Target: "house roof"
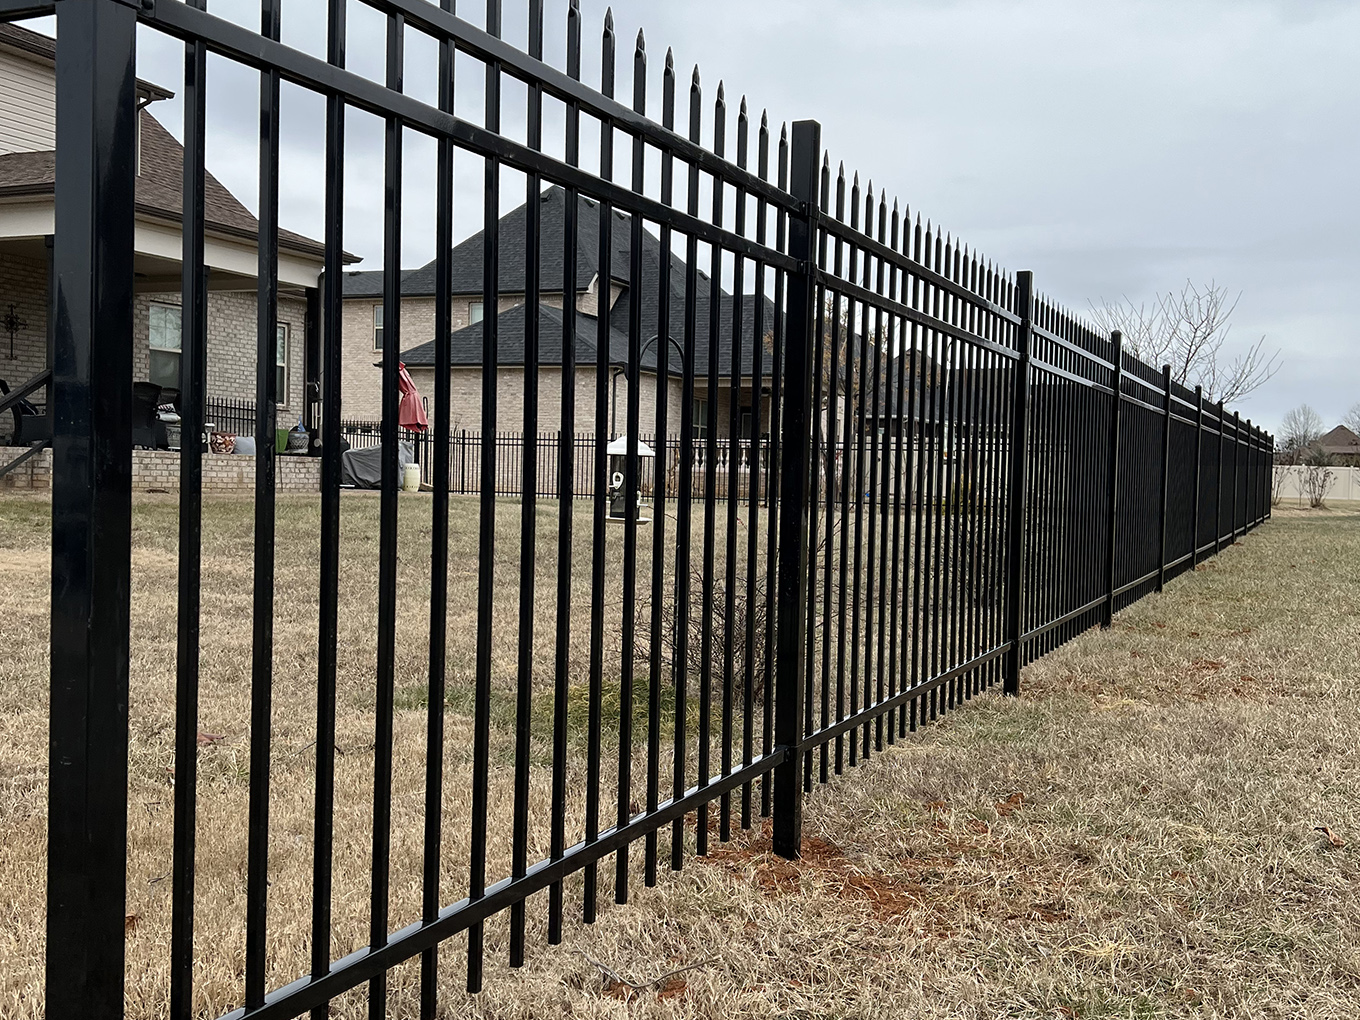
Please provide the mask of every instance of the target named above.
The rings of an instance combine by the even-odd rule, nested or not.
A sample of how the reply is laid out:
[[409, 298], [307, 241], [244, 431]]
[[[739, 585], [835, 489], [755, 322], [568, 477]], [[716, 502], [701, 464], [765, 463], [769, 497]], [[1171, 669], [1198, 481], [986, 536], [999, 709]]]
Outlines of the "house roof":
[[[625, 346], [617, 348], [617, 363], [626, 360], [626, 337], [635, 300], [640, 302], [643, 341], [661, 333], [662, 251], [660, 240], [648, 230], [643, 231], [640, 286], [635, 293], [630, 281], [632, 220], [628, 213], [610, 212], [611, 279], [624, 287], [608, 314], [612, 333], [624, 338]], [[553, 186], [540, 195], [540, 288], [545, 293], [562, 292], [567, 208], [565, 189]], [[524, 260], [514, 255], [526, 250], [527, 206], [519, 206], [500, 220], [500, 292], [509, 294], [524, 293]], [[602, 231], [599, 204], [591, 199], [577, 197], [577, 284], [583, 291], [599, 273]], [[453, 295], [481, 295], [484, 233], [479, 232], [454, 248], [450, 266]], [[696, 272], [695, 375], [701, 380], [708, 376], [714, 287], [708, 273]], [[774, 325], [774, 304], [747, 293], [740, 299], [742, 346], [739, 374], [752, 375], [757, 302], [763, 302], [762, 332], [769, 335]], [[685, 340], [686, 264], [680, 255], [672, 253], [665, 288], [669, 298], [669, 333], [681, 347]], [[716, 348], [720, 377], [732, 375], [731, 355], [734, 317], [738, 304], [726, 290], [718, 288], [719, 338]], [[344, 288], [346, 298], [381, 298], [383, 272], [346, 273]], [[404, 297], [433, 296], [436, 263], [432, 263], [403, 275], [401, 291]], [[524, 316], [504, 313], [500, 317], [501, 350], [523, 349]], [[680, 354], [667, 342], [671, 370], [678, 374], [683, 368]], [[480, 357], [480, 327], [468, 327], [476, 330], [470, 354]], [[773, 358], [765, 351], [762, 373], [769, 374]], [[644, 357], [644, 367], [656, 367], [650, 351]]]
[[1360, 454], [1360, 436], [1344, 425], [1339, 425], [1318, 439], [1318, 446], [1326, 453], [1336, 455], [1355, 455]]
[[[141, 113], [141, 150], [140, 171], [135, 182], [135, 198], [138, 214], [178, 223], [182, 218], [184, 149], [148, 110]], [[55, 182], [55, 150], [0, 154], [0, 198], [52, 194]], [[258, 239], [258, 220], [210, 173], [205, 173], [205, 222], [208, 230], [253, 241]], [[314, 259], [324, 258], [325, 249], [319, 242], [287, 230], [279, 230], [280, 248]], [[356, 257], [348, 256], [348, 261], [357, 261]]]
[[[556, 185], [542, 192], [539, 201], [540, 291], [561, 292], [564, 278], [567, 192]], [[528, 216], [526, 203], [503, 216], [499, 222], [500, 262], [499, 291], [505, 294], [525, 293], [526, 264], [520, 253], [527, 252]], [[577, 287], [586, 290], [598, 274], [600, 259], [600, 205], [593, 200], [577, 196]], [[483, 254], [485, 233], [483, 229], [454, 247], [450, 264], [452, 294], [477, 296], [483, 292]], [[628, 219], [615, 212], [611, 237], [613, 247], [612, 279], [627, 282], [629, 242]], [[381, 298], [384, 272], [376, 270], [350, 273], [345, 275], [344, 294], [346, 298]], [[401, 294], [407, 297], [433, 297], [438, 261], [431, 261], [426, 266], [403, 272]]]
[[[0, 47], [14, 49], [45, 62], [56, 62], [56, 38], [33, 31], [12, 23], [0, 23]], [[140, 98], [152, 101], [166, 100], [174, 97], [174, 92], [138, 78], [135, 85]]]
[[[525, 363], [526, 305], [519, 305], [498, 314], [498, 364], [504, 367], [521, 366]], [[565, 315], [562, 309], [545, 304], [539, 304], [539, 363], [543, 366], [560, 366], [563, 360]], [[481, 367], [484, 322], [478, 322], [452, 333], [450, 337], [450, 357], [452, 367]], [[595, 365], [599, 348], [599, 319], [578, 313], [575, 322], [575, 355], [579, 368]], [[430, 341], [402, 352], [401, 359], [408, 367], [433, 367], [435, 363], [434, 342]], [[610, 347], [609, 358], [611, 365], [625, 364], [628, 337], [611, 328], [608, 333]], [[656, 368], [655, 356], [649, 355], [643, 357], [643, 368]]]

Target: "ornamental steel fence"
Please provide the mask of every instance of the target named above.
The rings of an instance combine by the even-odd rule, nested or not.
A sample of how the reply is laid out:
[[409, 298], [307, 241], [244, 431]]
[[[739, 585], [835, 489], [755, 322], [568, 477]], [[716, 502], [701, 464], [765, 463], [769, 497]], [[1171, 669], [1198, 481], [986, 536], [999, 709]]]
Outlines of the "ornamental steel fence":
[[[514, 966], [525, 962], [532, 913], [551, 944], [564, 940], [568, 913], [593, 922], [604, 894], [623, 904], [633, 887], [769, 816], [775, 851], [798, 857], [805, 792], [993, 686], [1018, 694], [1022, 667], [1231, 543], [1269, 516], [1269, 436], [1150, 367], [983, 256], [829, 164], [813, 121], [777, 133], [741, 105], [731, 132], [722, 86], [708, 103], [696, 68], [678, 128], [678, 79], [669, 54], [660, 78], [660, 119], [649, 113], [649, 59], [641, 34], [632, 52], [632, 97], [617, 99], [615, 25], [605, 19], [599, 87], [582, 83], [582, 19], [576, 0], [567, 8], [564, 69], [545, 59], [543, 2], [529, 0], [525, 50], [503, 40], [501, 0], [487, 0], [483, 28], [455, 14], [453, 0], [328, 0], [324, 57], [280, 43], [280, 0], [265, 0], [258, 32], [208, 12], [204, 0], [0, 0], [0, 20], [57, 13], [56, 303], [47, 974], [48, 1016], [119, 1016], [124, 1008], [135, 215], [138, 28], [183, 42], [182, 427], [200, 435], [206, 401], [205, 144], [209, 60], [259, 73], [256, 437], [268, 449], [277, 418], [281, 87], [321, 97], [325, 107], [323, 321], [307, 379], [323, 410], [311, 800], [302, 856], [280, 853], [272, 824], [277, 607], [275, 458], [257, 456], [250, 617], [248, 793], [244, 810], [243, 914], [228, 933], [195, 926], [196, 907], [222, 889], [197, 883], [199, 799], [214, 795], [197, 777], [203, 604], [202, 448], [187, 443], [182, 454], [168, 1014], [284, 1018], [354, 1007], [346, 992], [366, 993], [368, 1014], [437, 1015], [454, 971], [480, 990], [488, 935]], [[481, 170], [479, 417], [470, 546], [454, 561], [450, 486], [435, 485], [420, 549], [399, 542], [398, 445], [398, 368], [402, 350], [403, 137], [434, 140], [433, 431], [423, 462], [437, 479], [456, 470], [450, 379], [456, 160]], [[356, 115], [378, 117], [384, 133], [382, 413], [376, 439], [383, 452], [377, 535], [357, 553], [345, 535], [340, 466], [343, 359], [347, 131]], [[598, 385], [590, 407], [567, 385], [552, 409], [560, 431], [542, 436], [539, 385], [549, 347], [561, 377], [626, 368], [624, 489], [640, 489], [639, 436], [704, 433], [653, 479], [649, 521], [626, 499], [622, 526], [608, 526], [610, 395]], [[372, 704], [372, 792], [359, 871], [337, 794], [337, 675], [366, 619], [376, 633], [365, 688]], [[399, 576], [413, 555], [429, 563], [420, 705], [397, 701]], [[769, 441], [743, 449], [738, 401], [721, 436], [717, 394], [730, 380], [769, 397]], [[362, 10], [386, 21], [384, 81], [347, 69], [347, 20]], [[342, 620], [341, 566], [371, 555], [377, 612]], [[403, 91], [407, 40], [438, 50], [437, 98], [428, 103]], [[524, 198], [522, 247], [501, 244], [501, 201], [512, 185]], [[455, 110], [454, 58], [479, 79], [483, 117]], [[301, 891], [304, 935], [287, 936], [270, 902], [284, 888]], [[518, 429], [516, 501], [501, 500], [504, 426]], [[525, 99], [526, 131], [502, 129], [504, 87]], [[209, 958], [241, 977], [237, 989], [194, 984]], [[562, 230], [547, 231], [540, 209], [549, 184], [563, 200]], [[395, 740], [396, 718], [423, 714], [420, 748]], [[592, 279], [618, 286], [617, 318], [598, 312]], [[658, 335], [676, 349], [645, 375], [644, 348]], [[311, 958], [307, 974], [288, 973], [279, 960], [294, 942]], [[518, 380], [513, 421], [498, 411], [509, 366]], [[547, 103], [562, 130], [555, 156], [543, 142]], [[501, 293], [524, 295], [518, 335]], [[352, 951], [333, 936], [343, 922], [363, 932]], [[598, 139], [598, 161], [581, 159], [584, 135]], [[440, 948], [458, 935], [462, 964]]]

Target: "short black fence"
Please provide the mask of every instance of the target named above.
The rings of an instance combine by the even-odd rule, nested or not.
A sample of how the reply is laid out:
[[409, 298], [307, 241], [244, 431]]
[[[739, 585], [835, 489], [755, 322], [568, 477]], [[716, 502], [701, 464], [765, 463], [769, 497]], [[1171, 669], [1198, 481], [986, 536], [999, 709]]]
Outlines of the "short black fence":
[[[933, 226], [830, 168], [813, 121], [776, 134], [739, 107], [731, 160], [726, 97], [707, 103], [696, 69], [685, 124], [676, 131], [678, 76], [666, 61], [659, 121], [648, 115], [648, 53], [638, 36], [630, 103], [615, 99], [615, 28], [606, 21], [599, 89], [581, 83], [581, 11], [568, 8], [565, 70], [543, 61], [543, 3], [530, 0], [527, 53], [501, 40], [501, 2], [488, 0], [484, 29], [454, 15], [452, 0], [363, 0], [387, 21], [385, 85], [346, 69], [346, 4], [329, 2], [325, 59], [280, 44], [279, 0], [265, 0], [261, 33], [209, 14], [202, 3], [68, 0], [55, 4], [59, 32], [56, 273], [61, 295], [56, 326], [47, 979], [48, 1016], [121, 1016], [127, 855], [130, 552], [136, 33], [139, 26], [184, 42], [183, 379], [186, 431], [202, 430], [206, 320], [204, 245], [206, 53], [260, 73], [258, 408], [275, 405], [281, 81], [325, 99], [325, 319], [307, 384], [319, 383], [323, 442], [311, 809], [303, 854], [270, 853], [276, 601], [274, 457], [257, 457], [251, 594], [250, 723], [243, 916], [210, 932], [194, 907], [221, 890], [196, 883], [199, 799], [218, 796], [197, 774], [202, 598], [202, 449], [183, 450], [168, 1013], [177, 1020], [208, 1012], [262, 1020], [353, 1009], [366, 984], [368, 1015], [437, 1015], [454, 977], [481, 988], [488, 922], [505, 923], [509, 962], [524, 963], [531, 904], [552, 944], [565, 938], [567, 910], [592, 922], [602, 896], [626, 903], [631, 887], [769, 815], [777, 853], [799, 855], [804, 792], [997, 684], [1018, 694], [1021, 667], [1248, 532], [1269, 515], [1269, 436], [1123, 353], [1119, 337], [1102, 335]], [[477, 269], [483, 307], [479, 432], [468, 501], [435, 484], [431, 502], [399, 501], [397, 473], [404, 131], [435, 140], [433, 434], [422, 458], [435, 478], [455, 477], [450, 385], [455, 157], [482, 167], [486, 231]], [[351, 112], [385, 124], [382, 483], [377, 522], [356, 552], [345, 516], [373, 504], [340, 498], [341, 407], [346, 127]], [[627, 369], [623, 435], [706, 435], [673, 451], [677, 471], [654, 476], [648, 527], [628, 500], [622, 525], [609, 525], [608, 465], [561, 441], [546, 483], [547, 444], [517, 442], [518, 487], [501, 479], [503, 428], [540, 435], [539, 383], [550, 347], [562, 377]], [[356, 869], [337, 806], [337, 677], [369, 619], [377, 622], [365, 689], [373, 698], [371, 846]], [[694, 401], [738, 380], [744, 391], [769, 394], [770, 440], [742, 453], [737, 401], [722, 438], [717, 400]], [[421, 701], [398, 700], [399, 609], [421, 598]], [[288, 973], [269, 898], [302, 889], [308, 974]], [[431, 39], [439, 54], [437, 103], [402, 94], [406, 37]], [[580, 408], [570, 385], [552, 409], [564, 436], [611, 431], [605, 386]], [[475, 125], [454, 114], [453, 53], [484, 68], [485, 118]], [[369, 555], [377, 613], [342, 618], [341, 566]], [[624, 322], [576, 314], [594, 275], [631, 293]], [[399, 544], [399, 516], [429, 507], [415, 557], [429, 562], [428, 580], [399, 589], [414, 547]], [[527, 141], [500, 130], [504, 82], [527, 94]], [[498, 215], [511, 179], [526, 201], [516, 245], [502, 245]], [[544, 98], [564, 112], [563, 159], [543, 153]], [[194, 987], [207, 958], [242, 976], [240, 988]], [[660, 335], [681, 357], [644, 375], [646, 338]], [[582, 122], [600, 127], [599, 174], [581, 168]], [[499, 413], [503, 358], [518, 380], [513, 420]], [[419, 749], [395, 738], [401, 712], [423, 714]], [[51, 12], [53, 4], [0, 0], [0, 19]], [[623, 462], [626, 490], [641, 487], [635, 437]], [[719, 477], [737, 494], [743, 471], [769, 482], [720, 502]], [[499, 312], [506, 271], [526, 310]], [[341, 921], [362, 930], [353, 952], [336, 952]], [[612, 180], [618, 141], [632, 157], [628, 181]], [[551, 290], [565, 306], [551, 328], [538, 298]], [[563, 204], [562, 229], [543, 227], [548, 196]], [[418, 817], [419, 832], [394, 841], [394, 819]], [[459, 935], [466, 969], [438, 947]], [[421, 775], [416, 806], [397, 778]], [[643, 386], [656, 388], [655, 414], [642, 415]]]
[[[606, 493], [624, 466], [626, 455], [612, 455], [607, 451], [612, 440], [581, 434], [571, 437], [556, 432], [527, 437], [521, 432], [498, 432], [488, 445], [478, 432], [459, 430], [449, 436], [448, 491], [460, 495], [480, 495], [482, 480], [482, 455], [489, 445], [494, 448], [494, 493], [499, 497], [520, 497], [530, 490], [535, 497], [556, 498], [568, 491], [577, 499], [594, 497], [597, 456], [606, 464]], [[693, 498], [702, 498], [707, 475], [707, 446], [704, 440], [661, 439], [645, 434], [639, 437], [638, 481], [643, 499], [653, 497], [659, 471], [670, 492], [677, 491], [679, 466], [688, 456]], [[726, 499], [733, 476], [730, 461], [735, 456], [737, 497], [747, 498], [753, 485], [762, 503], [768, 497], [771, 474], [770, 439], [740, 439], [734, 448], [724, 440], [715, 452], [716, 474], [713, 491], [717, 499]], [[410, 445], [416, 462], [421, 466], [421, 482], [432, 487], [437, 484], [434, 432], [399, 429], [398, 440]], [[344, 420], [341, 425], [342, 438], [354, 449], [374, 448], [382, 444], [381, 422]], [[561, 487], [564, 448], [570, 446], [571, 485]], [[526, 489], [525, 460], [536, 464], [531, 487]]]
[[211, 427], [211, 431], [229, 434], [235, 436], [254, 436], [256, 432], [256, 405], [253, 401], [225, 398], [211, 398], [206, 401], [205, 412], [205, 424]]

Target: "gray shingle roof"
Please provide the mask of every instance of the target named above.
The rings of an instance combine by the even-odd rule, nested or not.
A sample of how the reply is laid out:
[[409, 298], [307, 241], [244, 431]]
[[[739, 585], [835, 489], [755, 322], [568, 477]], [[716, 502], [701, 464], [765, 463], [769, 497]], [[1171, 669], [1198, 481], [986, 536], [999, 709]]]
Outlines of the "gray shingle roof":
[[[497, 322], [498, 340], [498, 364], [502, 366], [521, 366], [525, 363], [526, 305], [518, 305], [499, 314]], [[562, 364], [565, 316], [562, 309], [544, 304], [539, 304], [539, 361], [542, 366], [558, 366]], [[450, 358], [453, 367], [480, 367], [485, 322], [478, 322], [456, 331], [450, 335]], [[575, 324], [575, 349], [578, 366], [583, 367], [594, 364], [597, 358], [599, 322], [596, 317], [577, 313]], [[409, 367], [433, 367], [436, 361], [433, 340], [402, 351], [401, 360]], [[609, 329], [610, 364], [625, 364], [628, 336]], [[643, 357], [643, 367], [655, 368], [655, 357]]]
[[[627, 334], [635, 297], [631, 282], [631, 216], [614, 211], [610, 215], [611, 279], [625, 288], [609, 313], [619, 364], [625, 359]], [[540, 289], [545, 293], [562, 291], [566, 221], [566, 191], [554, 186], [540, 195]], [[640, 297], [641, 335], [644, 342], [661, 332], [660, 309], [662, 250], [659, 237], [643, 229]], [[519, 206], [500, 220], [500, 291], [507, 294], [524, 293], [524, 259], [518, 255], [526, 250], [527, 206]], [[600, 206], [591, 199], [577, 198], [577, 286], [584, 291], [600, 268]], [[455, 247], [451, 261], [453, 295], [481, 295], [484, 233], [479, 232]], [[713, 284], [707, 273], [696, 272], [695, 373], [701, 380], [708, 375]], [[669, 301], [669, 333], [682, 346], [685, 340], [686, 264], [681, 256], [672, 252], [666, 285]], [[721, 288], [717, 299], [721, 308], [717, 352], [720, 377], [730, 376], [735, 300]], [[741, 301], [742, 345], [740, 374], [752, 374], [757, 297], [748, 293]], [[383, 272], [346, 273], [344, 285], [345, 298], [381, 298]], [[433, 262], [403, 275], [401, 293], [409, 298], [433, 296], [436, 266]], [[501, 351], [523, 350], [524, 315], [501, 314]], [[481, 327], [468, 327], [476, 332], [465, 365], [480, 365]], [[763, 334], [769, 334], [774, 328], [774, 303], [763, 298]], [[678, 373], [682, 367], [680, 357], [667, 342], [653, 345], [669, 349], [671, 369]], [[767, 379], [772, 362], [767, 349], [762, 370]], [[595, 326], [577, 332], [579, 336], [594, 335]], [[578, 346], [578, 362], [593, 358], [593, 345], [589, 357], [583, 357]], [[644, 357], [644, 366], [655, 365], [650, 353]], [[748, 266], [746, 283], [751, 284], [753, 270]], [[617, 337], [623, 337], [625, 346], [617, 348]], [[410, 337], [419, 344], [428, 338]], [[434, 363], [431, 344], [428, 363]], [[560, 365], [560, 348], [555, 355]]]

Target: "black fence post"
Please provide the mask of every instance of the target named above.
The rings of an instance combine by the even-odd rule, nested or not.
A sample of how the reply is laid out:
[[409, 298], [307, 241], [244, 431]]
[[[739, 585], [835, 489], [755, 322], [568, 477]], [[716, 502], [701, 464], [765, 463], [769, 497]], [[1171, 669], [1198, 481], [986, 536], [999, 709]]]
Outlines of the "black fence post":
[[1245, 501], [1245, 494], [1239, 499], [1239, 463], [1242, 446], [1242, 436], [1240, 412], [1234, 411], [1234, 418], [1232, 494], [1230, 512], [1231, 536], [1230, 545], [1235, 543], [1237, 535], [1237, 519], [1239, 502], [1243, 503], [1243, 515], [1244, 525], [1246, 520]]
[[1163, 365], [1164, 412], [1163, 416], [1164, 422], [1160, 516], [1159, 521], [1159, 543], [1157, 592], [1164, 591], [1167, 555], [1167, 538], [1169, 499], [1169, 494], [1172, 417], [1172, 392], [1171, 365]]
[[1192, 516], [1192, 552], [1191, 561], [1192, 569], [1199, 561], [1200, 536], [1202, 504], [1203, 460], [1203, 421], [1204, 403], [1202, 386], [1198, 385], [1195, 387], [1196, 403], [1195, 428], [1196, 437], [1195, 450], [1195, 465]]
[[46, 1016], [122, 1018], [124, 989], [132, 444], [134, 186], [136, 161], [135, 8], [101, 0], [70, 0], [58, 6], [55, 300], [52, 517], [51, 672], [47, 867]]
[[797, 859], [801, 853], [803, 782], [803, 755], [796, 750], [800, 741], [806, 665], [804, 653], [808, 590], [807, 575], [812, 415], [817, 412], [811, 405], [816, 288], [812, 270], [817, 228], [817, 197], [821, 152], [820, 124], [815, 121], [800, 121], [793, 124], [790, 173], [792, 195], [801, 205], [801, 214], [789, 218], [789, 254], [799, 262], [799, 271], [788, 275], [781, 450], [784, 465], [792, 469], [779, 471], [780, 486], [774, 738], [776, 752], [783, 751], [783, 759], [773, 773], [773, 851], [787, 859]]
[[1222, 521], [1221, 517], [1222, 503], [1224, 457], [1223, 449], [1224, 441], [1224, 410], [1223, 401], [1218, 402], [1216, 415], [1217, 421], [1215, 489], [1214, 494], [1214, 535], [1213, 548], [1215, 556], [1220, 552], [1222, 543]]
[[1029, 405], [1030, 401], [1033, 316], [1033, 273], [1022, 270], [1016, 277], [1015, 311], [1020, 317], [1016, 342], [1019, 359], [1017, 363], [1010, 435], [1011, 451], [1009, 486], [1009, 514], [1007, 537], [1007, 612], [1006, 637], [1009, 643], [1003, 670], [1003, 694], [1018, 697], [1020, 670], [1022, 666], [1023, 606], [1023, 540], [1026, 523], [1026, 500], [1028, 488]]
[[1107, 628], [1111, 627], [1114, 610], [1117, 562], [1118, 500], [1121, 411], [1122, 407], [1123, 354], [1122, 333], [1116, 329], [1110, 335], [1114, 369], [1112, 381], [1113, 393], [1112, 417], [1109, 436], [1108, 495], [1108, 528], [1105, 569], [1106, 587], [1106, 598], [1101, 627]]

